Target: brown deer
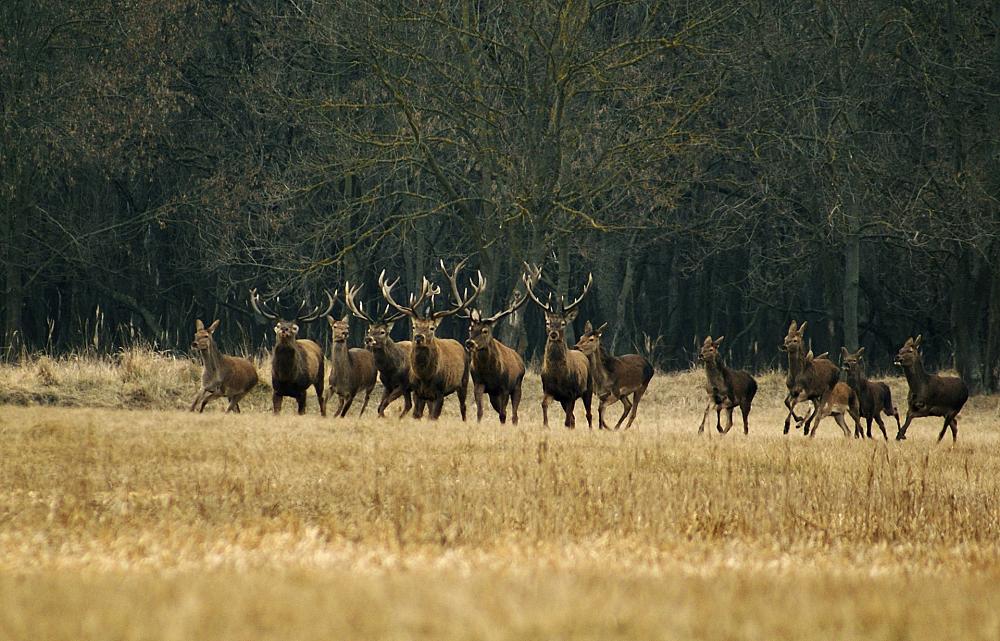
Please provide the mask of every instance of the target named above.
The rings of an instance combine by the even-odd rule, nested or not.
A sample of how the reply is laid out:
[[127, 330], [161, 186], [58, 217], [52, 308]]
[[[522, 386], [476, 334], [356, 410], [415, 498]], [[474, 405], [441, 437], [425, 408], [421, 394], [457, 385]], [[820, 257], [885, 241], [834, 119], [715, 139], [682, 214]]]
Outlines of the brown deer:
[[412, 398], [410, 390], [410, 371], [409, 362], [412, 345], [411, 341], [393, 341], [391, 334], [395, 321], [406, 316], [401, 313], [391, 313], [388, 304], [377, 319], [365, 312], [362, 300], [355, 302], [355, 298], [361, 287], [352, 287], [349, 281], [345, 286], [345, 301], [348, 307], [355, 316], [367, 322], [368, 326], [364, 340], [366, 347], [373, 353], [376, 368], [383, 386], [383, 395], [377, 409], [379, 418], [384, 418], [384, 411], [390, 403], [403, 395], [404, 406], [399, 418], [405, 416], [412, 407]]
[[[783, 433], [787, 434], [793, 417], [796, 422], [796, 428], [802, 425], [804, 429], [804, 435], [808, 435], [810, 426], [816, 415], [816, 410], [825, 393], [832, 389], [839, 379], [839, 368], [826, 358], [818, 357], [812, 360], [807, 368], [805, 354], [804, 333], [807, 327], [807, 321], [800, 326], [793, 320], [790, 325], [781, 349], [788, 353], [788, 372], [786, 378], [788, 393], [784, 402], [789, 411], [784, 424]], [[813, 410], [807, 417], [799, 418], [794, 412], [795, 404], [807, 399], [813, 403]]]
[[[415, 396], [414, 417], [421, 418], [425, 404], [429, 404], [429, 418], [435, 420], [440, 416], [445, 397], [457, 392], [462, 421], [466, 421], [466, 399], [468, 388], [470, 359], [463, 345], [456, 340], [437, 338], [435, 334], [440, 320], [459, 313], [468, 307], [478, 296], [485, 284], [482, 274], [478, 272], [478, 283], [472, 282], [473, 291], [471, 295], [455, 300], [450, 309], [434, 311], [434, 297], [440, 293], [440, 288], [431, 284], [424, 276], [420, 293], [415, 297], [411, 296], [409, 306], [404, 306], [394, 300], [391, 290], [399, 280], [386, 284], [384, 269], [379, 278], [379, 285], [386, 300], [392, 307], [408, 316], [412, 324], [412, 347], [410, 357], [411, 389]], [[455, 279], [467, 260], [462, 260], [450, 274], [442, 261], [441, 269], [451, 284], [453, 291], [457, 292], [458, 288]], [[420, 305], [427, 297], [431, 299], [424, 312], [417, 311]]]
[[363, 390], [365, 395], [359, 415], [363, 415], [377, 380], [377, 371], [374, 354], [369, 350], [361, 348], [348, 348], [347, 341], [350, 333], [349, 316], [345, 315], [342, 319], [336, 320], [330, 316], [326, 316], [332, 331], [333, 346], [327, 400], [335, 393], [339, 398], [339, 405], [334, 416], [345, 417], [356, 395]]
[[545, 315], [547, 341], [543, 357], [541, 375], [543, 394], [541, 403], [544, 426], [548, 427], [548, 405], [554, 399], [562, 405], [565, 413], [565, 426], [571, 429], [575, 427], [574, 409], [577, 400], [582, 398], [589, 428], [592, 428], [592, 413], [591, 409], [593, 390], [589, 361], [581, 351], [568, 349], [565, 339], [565, 328], [578, 314], [577, 308], [592, 286], [593, 279], [591, 273], [580, 296], [567, 306], [563, 297], [558, 298], [557, 306], [553, 307], [551, 291], [544, 304], [533, 291], [533, 285], [541, 280], [541, 268], [524, 263], [526, 271], [522, 276], [528, 295], [543, 311]]
[[300, 324], [306, 324], [330, 313], [334, 304], [333, 297], [327, 292], [328, 305], [324, 311], [318, 306], [304, 315], [305, 301], [291, 320], [286, 320], [271, 310], [261, 299], [256, 289], [250, 289], [250, 300], [254, 311], [275, 323], [276, 344], [272, 352], [271, 377], [273, 391], [272, 402], [274, 415], [280, 413], [284, 396], [293, 397], [297, 402], [299, 415], [305, 414], [306, 392], [311, 385], [316, 391], [322, 417], [326, 415], [326, 402], [323, 392], [325, 368], [324, 350], [315, 342], [307, 339], [297, 339]]
[[[745, 435], [749, 432], [748, 418], [758, 386], [754, 378], [746, 371], [729, 369], [724, 363], [719, 353], [719, 347], [725, 336], [713, 340], [711, 336], [706, 336], [699, 354], [699, 360], [704, 363], [707, 380], [706, 389], [709, 399], [698, 433], [703, 432], [711, 410], [715, 409], [717, 416], [716, 430], [726, 434], [733, 426], [733, 411], [736, 406], [740, 407], [742, 415]], [[724, 408], [727, 412], [728, 423], [724, 430], [721, 425], [721, 413]]]
[[215, 342], [213, 335], [221, 321], [216, 320], [206, 328], [203, 322], [198, 318], [192, 348], [200, 352], [204, 365], [201, 389], [196, 396], [189, 411], [195, 411], [197, 406], [200, 414], [208, 402], [219, 397], [225, 397], [230, 401], [226, 411], [240, 413], [239, 401], [258, 383], [257, 368], [247, 359], [222, 354]]
[[605, 406], [620, 400], [625, 408], [614, 429], [618, 431], [627, 416], [629, 420], [624, 429], [629, 429], [635, 420], [639, 403], [646, 390], [654, 372], [653, 367], [645, 358], [637, 354], [629, 354], [621, 356], [613, 356], [604, 349], [601, 342], [602, 335], [607, 326], [607, 322], [595, 330], [587, 320], [583, 334], [574, 347], [588, 358], [593, 384], [593, 390], [599, 400], [599, 429], [609, 429], [604, 419]]
[[[832, 387], [826, 390], [818, 400], [814, 401], [815, 409], [813, 416], [814, 421], [811, 432], [806, 426], [804, 434], [808, 434], [810, 438], [815, 437], [820, 421], [827, 416], [833, 415], [837, 423], [841, 428], [846, 438], [851, 438], [851, 433], [843, 414], [849, 414], [855, 422], [854, 437], [862, 437], [863, 433], [860, 424], [860, 410], [858, 396], [847, 382], [836, 382]], [[804, 375], [809, 377], [811, 368], [819, 361], [826, 360], [827, 352], [815, 358], [810, 350], [805, 357]], [[800, 389], [798, 401], [810, 400], [808, 389], [804, 387]]]
[[842, 367], [846, 377], [846, 381], [857, 394], [860, 406], [861, 416], [867, 420], [867, 437], [872, 439], [872, 421], [876, 422], [885, 439], [889, 439], [881, 415], [883, 413], [895, 417], [898, 432], [900, 425], [899, 412], [893, 404], [889, 386], [885, 382], [870, 381], [865, 377], [862, 358], [865, 348], [861, 347], [857, 352], [853, 353], [842, 346]]
[[[502, 424], [506, 422], [508, 400], [511, 404], [512, 424], [517, 425], [522, 382], [526, 371], [522, 357], [515, 351], [501, 342], [493, 336], [493, 328], [501, 320], [517, 311], [527, 302], [527, 297], [516, 295], [510, 306], [503, 311], [488, 317], [482, 315], [480, 309], [474, 309], [465, 317], [469, 319], [469, 336], [464, 345], [471, 355], [471, 372], [474, 396], [477, 407], [477, 421], [481, 421], [484, 413], [483, 395], [487, 395]], [[458, 293], [453, 291], [452, 296], [458, 298]]]
[[915, 338], [909, 337], [897, 354], [896, 363], [903, 368], [909, 386], [907, 415], [896, 436], [896, 440], [905, 440], [908, 427], [913, 419], [931, 416], [944, 417], [944, 424], [938, 438], [939, 443], [950, 426], [953, 442], [957, 442], [958, 422], [957, 417], [969, 397], [968, 388], [961, 378], [927, 374], [923, 367], [922, 358], [919, 348], [922, 342], [922, 334]]

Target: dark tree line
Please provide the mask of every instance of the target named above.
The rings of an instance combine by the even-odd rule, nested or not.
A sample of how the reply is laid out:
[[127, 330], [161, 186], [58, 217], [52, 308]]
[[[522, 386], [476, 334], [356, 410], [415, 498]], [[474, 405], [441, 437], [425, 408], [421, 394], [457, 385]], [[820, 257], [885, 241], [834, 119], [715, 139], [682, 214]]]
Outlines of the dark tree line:
[[[524, 261], [542, 263], [555, 291], [577, 290], [589, 270], [596, 280], [579, 319], [609, 320], [614, 351], [644, 350], [663, 368], [687, 367], [705, 334], [725, 334], [731, 362], [760, 368], [781, 364], [776, 347], [790, 319], [809, 320], [816, 351], [863, 346], [885, 368], [905, 337], [922, 331], [932, 366], [956, 365], [974, 390], [995, 390], [1000, 383], [1000, 4], [983, 0], [824, 2], [722, 1], [330, 1], [178, 0], [125, 4], [103, 0], [10, 0], [0, 4], [0, 237], [3, 349], [7, 358], [36, 349], [112, 349], [139, 335], [163, 348], [185, 348], [195, 317], [223, 319], [223, 343], [256, 346], [267, 339], [267, 328], [247, 308], [248, 287], [289, 299], [316, 298], [350, 278], [374, 301], [376, 275], [384, 268], [411, 287], [439, 261], [472, 255], [491, 285], [483, 303], [493, 310], [508, 302]], [[541, 343], [540, 319], [530, 310], [504, 336], [530, 355]]]

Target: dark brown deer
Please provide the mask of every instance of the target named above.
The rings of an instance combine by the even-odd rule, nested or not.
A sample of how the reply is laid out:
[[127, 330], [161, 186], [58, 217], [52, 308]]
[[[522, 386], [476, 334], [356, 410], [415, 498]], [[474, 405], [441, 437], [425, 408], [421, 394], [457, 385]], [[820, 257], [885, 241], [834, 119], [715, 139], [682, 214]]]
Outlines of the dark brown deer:
[[[517, 425], [522, 382], [526, 371], [522, 357], [515, 351], [501, 342], [493, 336], [493, 329], [498, 322], [520, 309], [528, 299], [517, 294], [510, 306], [503, 311], [488, 317], [482, 315], [480, 309], [474, 309], [468, 314], [469, 324], [469, 336], [464, 345], [471, 355], [471, 373], [474, 395], [477, 407], [477, 421], [481, 421], [484, 413], [483, 396], [487, 395], [502, 424], [506, 422], [508, 400], [511, 406], [512, 424]], [[458, 297], [458, 292], [452, 292], [453, 297]]]
[[391, 313], [388, 304], [379, 318], [374, 318], [364, 311], [363, 302], [354, 300], [361, 287], [352, 287], [348, 281], [345, 286], [345, 302], [354, 315], [368, 323], [364, 341], [367, 348], [373, 353], [376, 367], [383, 386], [383, 395], [377, 409], [379, 418], [383, 418], [388, 405], [401, 396], [404, 398], [404, 406], [399, 418], [405, 416], [412, 407], [409, 360], [412, 347], [411, 341], [393, 341], [391, 334], [395, 321], [406, 316], [402, 313]]
[[547, 341], [543, 357], [541, 375], [543, 394], [541, 403], [544, 426], [548, 426], [548, 405], [554, 399], [562, 405], [565, 413], [565, 426], [571, 429], [575, 427], [574, 409], [577, 399], [582, 399], [587, 417], [588, 427], [592, 429], [592, 412], [591, 408], [593, 391], [589, 362], [583, 352], [568, 349], [565, 338], [565, 328], [577, 315], [579, 305], [588, 292], [593, 282], [592, 275], [588, 275], [588, 280], [579, 297], [567, 306], [563, 297], [559, 297], [557, 305], [553, 306], [551, 291], [544, 304], [533, 291], [534, 285], [541, 280], [541, 268], [524, 263], [526, 271], [522, 276], [528, 295], [543, 311], [545, 315]]
[[[733, 412], [735, 407], [741, 407], [745, 436], [749, 430], [748, 418], [758, 386], [754, 378], [746, 371], [729, 369], [724, 363], [719, 353], [719, 347], [725, 336], [713, 340], [711, 336], [706, 336], [699, 354], [699, 360], [704, 363], [707, 380], [706, 389], [709, 399], [698, 433], [703, 432], [711, 410], [715, 409], [717, 416], [716, 430], [722, 433], [728, 433], [733, 424]], [[721, 425], [721, 411], [726, 409], [728, 422], [724, 430]]]
[[604, 419], [605, 406], [620, 400], [625, 409], [613, 429], [618, 430], [628, 416], [628, 420], [625, 429], [629, 429], [635, 420], [639, 403], [646, 390], [654, 372], [653, 367], [645, 358], [637, 354], [630, 354], [619, 356], [612, 355], [605, 350], [601, 342], [602, 335], [607, 326], [607, 322], [595, 330], [587, 320], [583, 334], [574, 347], [588, 358], [593, 383], [593, 392], [598, 396], [599, 429], [609, 429]]
[[209, 401], [224, 396], [230, 401], [226, 411], [240, 413], [239, 401], [258, 383], [257, 368], [247, 359], [222, 354], [215, 342], [213, 335], [221, 321], [216, 320], [206, 328], [203, 322], [198, 318], [192, 348], [200, 352], [204, 365], [201, 389], [196, 396], [189, 411], [195, 411], [196, 406], [201, 413]]
[[250, 304], [258, 314], [275, 322], [276, 343], [272, 352], [271, 377], [273, 391], [272, 402], [274, 415], [280, 413], [284, 396], [296, 398], [299, 416], [305, 413], [306, 393], [311, 385], [316, 391], [322, 417], [326, 415], [326, 403], [323, 391], [325, 374], [325, 360], [323, 350], [316, 342], [306, 339], [297, 339], [300, 324], [306, 324], [330, 313], [334, 304], [333, 297], [327, 292], [328, 305], [324, 311], [318, 306], [307, 313], [302, 313], [306, 306], [304, 302], [291, 320], [283, 319], [264, 303], [255, 289], [250, 289]]
[[361, 348], [349, 348], [347, 344], [350, 332], [349, 316], [345, 315], [342, 319], [336, 320], [330, 316], [326, 316], [331, 327], [333, 344], [327, 401], [335, 393], [340, 401], [334, 416], [345, 417], [356, 395], [361, 391], [365, 394], [359, 415], [363, 415], [377, 380], [377, 371], [374, 354], [369, 350]]
[[909, 386], [907, 415], [896, 436], [896, 440], [905, 440], [908, 427], [913, 419], [931, 416], [944, 417], [944, 424], [938, 438], [939, 443], [950, 426], [953, 442], [957, 442], [958, 415], [969, 397], [968, 389], [962, 378], [927, 374], [923, 367], [922, 356], [919, 350], [922, 340], [922, 334], [915, 338], [909, 337], [897, 354], [896, 364], [902, 366]]
[[[805, 435], [809, 435], [809, 429], [821, 401], [826, 392], [832, 389], [839, 379], [839, 368], [832, 362], [825, 358], [815, 358], [806, 366], [804, 335], [808, 322], [803, 323], [800, 328], [794, 319], [790, 325], [781, 349], [788, 353], [788, 372], [786, 378], [786, 385], [789, 391], [785, 399], [785, 404], [789, 411], [784, 423], [783, 432], [787, 435], [792, 418], [796, 421], [796, 427], [803, 426]], [[813, 410], [807, 417], [801, 418], [794, 413], [795, 404], [808, 399], [813, 405]]]
[[876, 422], [885, 439], [888, 439], [884, 423], [881, 417], [882, 413], [895, 417], [898, 432], [900, 425], [900, 420], [898, 411], [893, 403], [889, 386], [885, 382], [870, 381], [865, 377], [862, 356], [866, 348], [862, 347], [854, 354], [842, 346], [842, 367], [846, 377], [846, 381], [857, 394], [860, 406], [861, 416], [867, 420], [867, 437], [872, 439], [872, 421]]
[[[411, 296], [409, 306], [404, 306], [395, 301], [391, 292], [397, 281], [386, 283], [384, 270], [379, 278], [379, 284], [386, 301], [394, 308], [410, 317], [412, 325], [412, 348], [410, 357], [411, 388], [415, 397], [414, 418], [421, 418], [425, 404], [429, 404], [429, 418], [436, 420], [441, 414], [445, 397], [457, 392], [462, 421], [466, 420], [466, 401], [469, 377], [470, 358], [463, 345], [456, 340], [437, 338], [435, 334], [440, 320], [459, 313], [468, 307], [478, 296], [485, 284], [482, 274], [478, 273], [478, 283], [472, 282], [473, 291], [471, 295], [453, 301], [453, 307], [443, 310], [434, 311], [434, 297], [440, 293], [440, 288], [431, 284], [424, 276], [420, 293], [415, 297]], [[458, 291], [456, 280], [458, 273], [466, 261], [462, 260], [450, 274], [442, 262], [441, 269], [451, 284], [453, 291]], [[430, 301], [423, 312], [417, 311], [420, 305], [428, 296]]]
[[[813, 420], [811, 432], [807, 426], [805, 429], [810, 438], [815, 437], [821, 420], [828, 416], [833, 415], [837, 423], [841, 428], [846, 438], [851, 438], [851, 432], [844, 417], [845, 413], [850, 415], [854, 422], [854, 434], [856, 438], [864, 436], [860, 424], [860, 410], [858, 397], [854, 390], [845, 382], [838, 381], [830, 388], [826, 390], [818, 400], [814, 402], [815, 409], [812, 416]], [[805, 357], [804, 376], [808, 376], [815, 363], [826, 360], [826, 352], [815, 358], [810, 350]], [[798, 400], [803, 401], [810, 399], [808, 390], [804, 387], [800, 389]]]

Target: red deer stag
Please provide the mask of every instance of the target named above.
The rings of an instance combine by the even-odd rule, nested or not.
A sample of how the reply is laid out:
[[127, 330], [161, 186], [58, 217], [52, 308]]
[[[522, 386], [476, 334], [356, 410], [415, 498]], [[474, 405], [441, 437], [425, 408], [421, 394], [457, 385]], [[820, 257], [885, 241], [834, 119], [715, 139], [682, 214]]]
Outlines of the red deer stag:
[[189, 411], [195, 411], [196, 406], [201, 413], [209, 401], [224, 396], [230, 401], [226, 411], [240, 413], [239, 401], [258, 383], [258, 376], [255, 366], [247, 359], [222, 354], [215, 342], [213, 335], [221, 322], [216, 320], [206, 328], [203, 322], [198, 318], [192, 348], [200, 352], [204, 365], [201, 389], [196, 396]]
[[593, 392], [598, 396], [599, 429], [609, 429], [604, 419], [605, 406], [620, 400], [625, 408], [614, 429], [618, 430], [628, 416], [627, 430], [631, 427], [636, 417], [638, 405], [654, 373], [652, 366], [645, 358], [637, 354], [614, 356], [605, 351], [601, 342], [602, 335], [607, 326], [607, 322], [595, 330], [587, 320], [583, 334], [574, 347], [587, 357], [592, 378]]
[[297, 402], [299, 415], [305, 414], [306, 392], [310, 386], [315, 388], [322, 416], [326, 416], [326, 403], [323, 392], [325, 368], [324, 350], [314, 341], [306, 339], [297, 339], [300, 324], [306, 324], [330, 313], [334, 304], [333, 297], [327, 292], [328, 305], [324, 311], [317, 307], [303, 315], [304, 301], [292, 320], [286, 320], [271, 310], [261, 299], [256, 289], [250, 289], [250, 304], [258, 314], [275, 322], [276, 343], [272, 352], [271, 377], [273, 391], [272, 402], [274, 415], [280, 413], [284, 396], [293, 397]]
[[909, 386], [907, 415], [896, 436], [896, 440], [905, 440], [908, 427], [913, 419], [931, 416], [944, 417], [944, 424], [938, 438], [939, 443], [950, 426], [953, 442], [957, 442], [958, 422], [957, 417], [969, 397], [968, 389], [962, 378], [928, 374], [923, 368], [922, 357], [919, 350], [922, 340], [922, 334], [915, 338], [909, 337], [897, 354], [896, 363], [903, 368]]
[[[864, 437], [860, 424], [860, 410], [858, 396], [852, 388], [846, 382], [836, 382], [832, 387], [826, 390], [818, 400], [813, 400], [815, 409], [812, 415], [813, 422], [811, 432], [805, 427], [806, 432], [811, 438], [815, 437], [820, 421], [827, 416], [833, 415], [837, 423], [841, 428], [846, 438], [851, 438], [851, 433], [844, 417], [848, 413], [854, 421], [854, 437]], [[826, 361], [827, 352], [815, 358], [810, 350], [805, 357], [803, 376], [807, 377], [811, 376], [811, 369], [819, 362]], [[812, 400], [806, 385], [800, 388], [798, 401]]]
[[574, 409], [577, 399], [583, 399], [588, 425], [592, 430], [592, 413], [591, 409], [593, 389], [588, 359], [581, 351], [568, 349], [565, 339], [565, 328], [577, 315], [579, 305], [590, 289], [593, 279], [591, 273], [579, 297], [567, 306], [563, 297], [559, 297], [557, 307], [553, 307], [551, 291], [544, 304], [534, 292], [533, 286], [541, 280], [541, 268], [524, 263], [526, 271], [522, 276], [528, 295], [543, 311], [545, 315], [547, 341], [543, 357], [541, 375], [543, 394], [541, 403], [544, 426], [548, 426], [548, 405], [554, 399], [562, 405], [566, 416], [565, 426], [571, 429], [575, 427]]
[[350, 334], [349, 316], [345, 315], [342, 319], [336, 320], [330, 316], [326, 316], [332, 331], [333, 346], [327, 400], [335, 393], [339, 399], [339, 405], [334, 416], [345, 417], [356, 395], [363, 390], [365, 394], [359, 416], [363, 415], [377, 380], [377, 372], [374, 355], [371, 351], [361, 348], [348, 348], [347, 343]]
[[870, 381], [865, 377], [862, 356], [866, 348], [862, 347], [854, 354], [842, 346], [842, 367], [846, 377], [846, 381], [857, 394], [860, 406], [861, 416], [867, 420], [867, 437], [872, 439], [872, 421], [876, 422], [884, 437], [887, 441], [887, 434], [884, 423], [881, 417], [882, 413], [895, 417], [898, 432], [900, 425], [899, 412], [893, 404], [889, 386], [885, 382]]
[[[498, 412], [500, 423], [506, 423], [508, 400], [511, 404], [512, 424], [517, 425], [522, 382], [526, 371], [522, 357], [515, 351], [498, 340], [493, 335], [493, 328], [500, 321], [520, 309], [528, 299], [524, 296], [516, 295], [511, 305], [503, 311], [488, 317], [482, 315], [480, 309], [474, 309], [464, 317], [469, 319], [469, 337], [464, 343], [471, 356], [471, 373], [474, 395], [477, 407], [477, 421], [481, 421], [484, 413], [483, 395], [487, 395], [494, 410]], [[451, 293], [458, 300], [457, 290]]]
[[[468, 388], [470, 359], [463, 345], [456, 340], [437, 338], [435, 334], [440, 320], [459, 313], [468, 307], [478, 296], [485, 284], [482, 274], [478, 273], [478, 283], [472, 282], [473, 292], [470, 296], [455, 300], [451, 309], [434, 311], [434, 297], [440, 293], [440, 288], [432, 284], [424, 277], [419, 295], [410, 298], [410, 305], [404, 306], [395, 301], [391, 292], [398, 280], [386, 284], [384, 269], [379, 278], [379, 284], [386, 301], [394, 308], [410, 317], [412, 325], [412, 348], [410, 356], [410, 366], [412, 391], [415, 396], [414, 418], [422, 418], [424, 404], [429, 404], [429, 417], [434, 421], [440, 416], [445, 397], [457, 392], [462, 421], [466, 421], [466, 400]], [[453, 291], [459, 290], [454, 281], [467, 260], [462, 260], [450, 274], [442, 262], [441, 269], [451, 284]], [[423, 312], [417, 311], [425, 298], [431, 299]]]
[[399, 418], [406, 415], [412, 407], [412, 399], [410, 389], [410, 371], [409, 362], [412, 345], [411, 341], [392, 341], [391, 332], [395, 321], [406, 316], [402, 313], [390, 313], [390, 306], [386, 306], [381, 316], [376, 319], [365, 312], [362, 301], [355, 302], [355, 298], [360, 290], [360, 285], [353, 288], [348, 281], [345, 286], [345, 302], [354, 315], [368, 323], [365, 339], [365, 346], [373, 353], [376, 367], [383, 386], [383, 395], [377, 409], [379, 418], [384, 418], [384, 411], [390, 403], [401, 396], [404, 396], [404, 407]]
[[[794, 319], [790, 325], [781, 349], [788, 353], [788, 372], [786, 378], [788, 393], [785, 399], [785, 404], [789, 411], [784, 424], [783, 433], [787, 434], [793, 417], [798, 427], [804, 423], [804, 435], [808, 435], [810, 426], [816, 415], [816, 409], [826, 392], [832, 389], [837, 382], [839, 377], [837, 365], [825, 358], [819, 357], [811, 361], [807, 368], [805, 352], [804, 335], [808, 322], [803, 323], [800, 328]], [[799, 418], [794, 412], [795, 405], [804, 400], [810, 400], [815, 408], [806, 418]]]
[[[729, 369], [724, 363], [719, 354], [719, 347], [725, 336], [713, 340], [711, 336], [706, 336], [699, 354], [699, 359], [704, 363], [707, 380], [706, 388], [709, 400], [698, 432], [703, 433], [711, 409], [715, 408], [717, 416], [716, 430], [726, 434], [733, 426], [733, 413], [736, 406], [740, 407], [742, 415], [745, 435], [749, 432], [748, 418], [758, 386], [754, 378], [746, 371]], [[721, 425], [721, 413], [724, 408], [727, 412], [728, 424], [724, 430]]]

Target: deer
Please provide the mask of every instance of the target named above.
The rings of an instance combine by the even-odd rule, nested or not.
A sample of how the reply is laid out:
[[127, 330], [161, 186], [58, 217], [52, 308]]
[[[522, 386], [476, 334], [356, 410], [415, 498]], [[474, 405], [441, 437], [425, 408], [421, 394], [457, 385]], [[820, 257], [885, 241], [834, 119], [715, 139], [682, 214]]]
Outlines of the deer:
[[[471, 305], [485, 286], [485, 278], [478, 271], [478, 283], [470, 280], [473, 294], [453, 300], [453, 306], [444, 310], [434, 310], [434, 299], [441, 291], [439, 287], [431, 284], [425, 276], [422, 280], [421, 292], [416, 296], [411, 295], [409, 305], [402, 305], [393, 298], [392, 289], [398, 282], [387, 283], [384, 269], [379, 277], [378, 282], [384, 298], [391, 307], [411, 318], [412, 334], [412, 345], [410, 356], [411, 390], [415, 397], [413, 417], [418, 419], [422, 417], [425, 404], [429, 405], [429, 418], [436, 421], [441, 414], [445, 397], [457, 392], [462, 421], [466, 420], [466, 401], [470, 371], [470, 358], [463, 345], [454, 339], [436, 338], [436, 332], [440, 320], [459, 313]], [[468, 259], [461, 261], [450, 274], [442, 261], [439, 267], [451, 284], [452, 291], [458, 293], [457, 275]], [[423, 312], [419, 311], [420, 304], [429, 297], [429, 302]]]
[[944, 423], [937, 440], [941, 442], [950, 426], [953, 442], [957, 442], [958, 424], [957, 418], [969, 396], [968, 388], [962, 378], [929, 374], [924, 370], [920, 348], [922, 341], [922, 334], [915, 338], [909, 337], [897, 353], [895, 363], [903, 368], [909, 386], [907, 414], [902, 426], [898, 430], [895, 440], [905, 440], [908, 427], [913, 419], [931, 416], [944, 417]]
[[[526, 370], [522, 356], [494, 337], [493, 330], [497, 323], [518, 310], [526, 303], [527, 297], [516, 294], [511, 304], [504, 310], [491, 316], [484, 316], [479, 308], [474, 308], [464, 317], [469, 320], [468, 336], [465, 346], [471, 357], [470, 369], [477, 412], [477, 422], [481, 422], [484, 412], [483, 396], [487, 395], [502, 424], [506, 423], [508, 402], [510, 402], [512, 423], [517, 426], [522, 383]], [[458, 299], [458, 291], [453, 291], [452, 296]]]
[[345, 314], [339, 321], [328, 314], [327, 318], [332, 331], [332, 339], [333, 343], [327, 400], [335, 393], [339, 398], [339, 404], [334, 416], [345, 417], [358, 393], [363, 391], [365, 395], [362, 404], [359, 416], [363, 415], [377, 381], [377, 371], [374, 354], [369, 350], [362, 348], [349, 348], [347, 342], [350, 332], [349, 315]]
[[314, 387], [319, 402], [321, 415], [326, 417], [326, 400], [323, 393], [325, 368], [324, 350], [313, 340], [297, 338], [300, 327], [330, 313], [334, 305], [333, 297], [327, 291], [328, 305], [324, 311], [318, 306], [306, 313], [302, 313], [306, 306], [305, 300], [290, 321], [275, 313], [261, 298], [256, 289], [250, 289], [250, 303], [255, 312], [275, 323], [276, 342], [272, 352], [271, 371], [273, 414], [280, 414], [284, 397], [293, 397], [297, 402], [299, 416], [305, 414], [306, 392], [310, 386]]
[[606, 351], [601, 342], [602, 335], [609, 323], [605, 323], [595, 330], [589, 320], [587, 321], [582, 335], [574, 347], [587, 357], [593, 383], [593, 391], [599, 398], [598, 414], [599, 429], [610, 429], [604, 419], [606, 406], [620, 400], [625, 409], [613, 429], [618, 430], [628, 416], [628, 420], [625, 429], [630, 429], [636, 417], [639, 403], [645, 392], [654, 373], [652, 365], [643, 357], [637, 354], [614, 356]]
[[402, 395], [404, 399], [404, 407], [398, 418], [402, 418], [412, 409], [412, 401], [409, 363], [412, 344], [410, 340], [395, 342], [391, 337], [391, 332], [396, 321], [406, 316], [401, 312], [392, 313], [388, 304], [379, 317], [375, 318], [366, 312], [362, 301], [354, 301], [362, 286], [353, 287], [348, 280], [345, 284], [345, 303], [354, 316], [365, 321], [368, 325], [364, 341], [366, 348], [373, 353], [375, 365], [383, 387], [383, 396], [377, 408], [378, 418], [384, 418], [387, 406]]
[[[788, 393], [784, 402], [789, 411], [784, 424], [783, 433], [788, 434], [791, 420], [795, 419], [797, 428], [802, 424], [804, 431], [804, 435], [808, 435], [810, 426], [816, 415], [816, 410], [825, 393], [832, 389], [839, 379], [839, 369], [834, 363], [823, 357], [816, 357], [807, 364], [805, 355], [804, 334], [808, 323], [804, 321], [800, 328], [793, 319], [780, 349], [788, 353], [788, 372], [786, 378]], [[807, 417], [799, 418], [794, 411], [795, 404], [807, 399], [813, 403], [813, 410]]]
[[[758, 386], [754, 378], [747, 371], [730, 369], [724, 363], [719, 353], [719, 347], [725, 336], [713, 340], [711, 336], [706, 336], [699, 353], [699, 360], [704, 363], [707, 381], [706, 388], [708, 395], [708, 403], [698, 433], [703, 433], [710, 411], [714, 408], [717, 415], [717, 431], [724, 434], [729, 432], [733, 425], [733, 412], [735, 407], [740, 406], [743, 420], [744, 434], [748, 435], [749, 429], [748, 418]], [[721, 423], [721, 410], [727, 410], [728, 425], [723, 429]]]
[[588, 358], [581, 351], [569, 349], [565, 339], [565, 327], [577, 317], [578, 307], [592, 286], [593, 278], [591, 273], [580, 295], [567, 306], [564, 297], [560, 296], [554, 307], [551, 291], [545, 303], [534, 292], [534, 284], [541, 280], [541, 267], [524, 263], [525, 269], [522, 278], [527, 294], [544, 313], [547, 337], [541, 372], [543, 395], [541, 402], [544, 426], [548, 428], [548, 407], [553, 399], [561, 404], [565, 413], [565, 427], [575, 429], [574, 409], [577, 400], [582, 398], [589, 428], [592, 429], [592, 406], [593, 384]]
[[222, 354], [213, 337], [220, 324], [218, 319], [206, 328], [202, 320], [197, 319], [195, 324], [196, 328], [192, 348], [198, 351], [201, 356], [204, 366], [201, 388], [192, 402], [190, 411], [203, 412], [207, 402], [224, 396], [230, 401], [225, 413], [233, 412], [240, 413], [239, 401], [257, 385], [258, 379], [256, 367], [248, 359]]
[[[812, 415], [813, 421], [812, 431], [803, 432], [811, 438], [815, 437], [820, 421], [827, 416], [833, 415], [837, 423], [841, 428], [846, 438], [851, 438], [851, 433], [843, 414], [849, 414], [855, 422], [854, 434], [855, 438], [864, 436], [860, 425], [860, 409], [858, 396], [848, 383], [839, 380], [830, 388], [826, 389], [818, 400], [814, 400], [815, 409]], [[805, 357], [804, 371], [808, 377], [811, 368], [818, 362], [826, 360], [827, 352], [815, 357], [810, 350]], [[811, 400], [808, 389], [801, 387], [798, 396], [799, 401]]]
[[866, 349], [862, 347], [852, 354], [846, 347], [842, 347], [842, 368], [846, 377], [846, 381], [852, 388], [858, 396], [861, 416], [867, 420], [867, 438], [872, 438], [872, 421], [876, 422], [883, 435], [884, 439], [889, 440], [881, 414], [895, 417], [898, 432], [900, 426], [899, 412], [893, 403], [889, 386], [885, 382], [871, 381], [865, 377], [862, 356]]

